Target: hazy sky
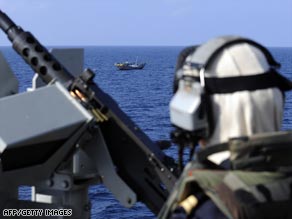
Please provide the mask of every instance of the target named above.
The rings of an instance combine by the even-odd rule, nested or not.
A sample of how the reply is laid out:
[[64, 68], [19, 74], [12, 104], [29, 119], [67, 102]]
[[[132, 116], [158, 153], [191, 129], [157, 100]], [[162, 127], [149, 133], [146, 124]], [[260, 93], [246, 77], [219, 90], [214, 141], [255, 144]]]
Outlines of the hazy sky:
[[[215, 36], [232, 34], [245, 36], [253, 39], [267, 46], [292, 46], [292, 0], [0, 0], [0, 9], [9, 15], [22, 28], [31, 32], [45, 45], [163, 45], [190, 45], [203, 42]], [[0, 45], [10, 45], [4, 34], [0, 33]]]

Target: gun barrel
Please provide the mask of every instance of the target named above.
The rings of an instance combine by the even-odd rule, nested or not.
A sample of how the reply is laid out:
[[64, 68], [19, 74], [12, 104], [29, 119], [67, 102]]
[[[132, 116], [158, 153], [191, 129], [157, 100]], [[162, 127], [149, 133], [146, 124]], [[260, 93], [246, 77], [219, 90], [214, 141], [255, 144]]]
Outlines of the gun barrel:
[[56, 80], [64, 84], [65, 84], [73, 80], [74, 78], [62, 64], [43, 46], [39, 43], [37, 39], [30, 33], [24, 31], [19, 27], [4, 13], [0, 10], [0, 28], [5, 32], [9, 39], [12, 43], [15, 50], [29, 65], [42, 79], [45, 83], [49, 83], [53, 80]]

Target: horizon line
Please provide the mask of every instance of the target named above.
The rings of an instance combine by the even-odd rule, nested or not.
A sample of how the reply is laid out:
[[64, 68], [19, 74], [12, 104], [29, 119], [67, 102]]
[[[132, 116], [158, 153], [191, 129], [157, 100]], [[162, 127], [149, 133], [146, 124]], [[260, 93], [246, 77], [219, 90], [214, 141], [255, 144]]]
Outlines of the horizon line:
[[[185, 47], [192, 46], [191, 44], [189, 45], [42, 45], [45, 47]], [[266, 46], [264, 47], [273, 48], [292, 48], [292, 44], [291, 46]], [[12, 49], [12, 44], [10, 45], [0, 45], [0, 47], [11, 47]]]

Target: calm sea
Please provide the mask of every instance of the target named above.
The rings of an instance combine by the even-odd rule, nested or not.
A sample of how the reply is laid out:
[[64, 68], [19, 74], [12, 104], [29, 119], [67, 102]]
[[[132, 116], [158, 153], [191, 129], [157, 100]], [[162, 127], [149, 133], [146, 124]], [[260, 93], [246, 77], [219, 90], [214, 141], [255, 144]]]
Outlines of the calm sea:
[[[168, 104], [172, 95], [172, 86], [176, 59], [182, 47], [85, 47], [85, 66], [93, 69], [96, 74], [95, 80], [98, 85], [115, 99], [123, 110], [130, 116], [152, 140], [168, 139], [171, 128], [169, 120], [169, 115]], [[137, 203], [132, 209], [127, 209], [120, 205], [103, 185], [90, 187], [89, 195], [92, 202], [92, 217], [97, 219], [148, 218], [156, 218], [142, 203]], [[8, 60], [16, 74], [20, 82], [20, 91], [23, 92], [26, 88], [31, 86], [31, 80], [33, 73], [30, 69], [17, 55], [11, 48], [1, 47], [0, 48]], [[292, 48], [270, 48], [276, 59], [282, 64], [281, 73], [292, 80]], [[123, 71], [118, 71], [112, 64], [116, 62], [129, 61], [135, 61], [138, 55], [139, 61], [147, 63], [143, 70]], [[292, 129], [292, 92], [286, 94], [287, 98], [283, 123], [283, 129]], [[176, 149], [173, 145], [166, 153], [176, 158]], [[29, 197], [28, 189], [23, 189], [20, 196], [24, 199]]]

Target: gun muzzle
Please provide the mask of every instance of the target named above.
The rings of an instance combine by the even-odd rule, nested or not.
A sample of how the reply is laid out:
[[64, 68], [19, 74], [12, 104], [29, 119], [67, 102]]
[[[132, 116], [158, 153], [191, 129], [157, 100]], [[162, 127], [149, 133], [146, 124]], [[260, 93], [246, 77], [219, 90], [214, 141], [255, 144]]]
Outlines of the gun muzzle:
[[16, 26], [14, 22], [3, 12], [0, 9], [0, 28], [7, 34], [8, 31], [11, 27]]

